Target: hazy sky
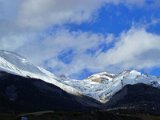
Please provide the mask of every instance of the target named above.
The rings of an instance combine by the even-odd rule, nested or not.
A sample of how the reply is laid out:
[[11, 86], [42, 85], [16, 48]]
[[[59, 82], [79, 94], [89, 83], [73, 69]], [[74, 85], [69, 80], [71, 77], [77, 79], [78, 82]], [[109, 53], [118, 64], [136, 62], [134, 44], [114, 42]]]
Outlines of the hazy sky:
[[72, 78], [80, 79], [84, 78], [93, 73], [105, 71], [116, 73], [128, 69], [136, 69], [146, 73], [160, 76], [160, 4], [160, 0], [0, 0], [0, 49], [14, 51], [24, 56], [32, 62], [45, 68], [58, 75], [64, 74]]

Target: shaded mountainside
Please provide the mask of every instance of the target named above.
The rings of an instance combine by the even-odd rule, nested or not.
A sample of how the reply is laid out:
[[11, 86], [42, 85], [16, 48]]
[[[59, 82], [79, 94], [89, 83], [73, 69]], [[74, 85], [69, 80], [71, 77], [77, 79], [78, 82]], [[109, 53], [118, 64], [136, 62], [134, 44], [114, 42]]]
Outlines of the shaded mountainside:
[[129, 111], [137, 113], [138, 112], [147, 113], [160, 114], [160, 89], [155, 87], [150, 86], [145, 84], [139, 84], [141, 83], [133, 85], [128, 85], [126, 86], [114, 95], [107, 104], [107, 107], [114, 110], [115, 108], [115, 111], [119, 109], [123, 110], [125, 113], [125, 111], [129, 112]]
[[75, 96], [68, 93], [57, 87], [52, 84], [49, 84], [41, 80], [29, 78], [22, 77], [20, 76], [14, 75], [4, 72], [0, 72], [0, 112], [27, 112], [51, 110], [62, 111], [83, 111], [88, 110], [95, 109], [98, 107], [99, 103], [93, 99], [85, 96]]
[[134, 111], [142, 111], [147, 113], [151, 113], [160, 114], [160, 89], [147, 85], [143, 84], [127, 85], [114, 95], [110, 100], [110, 101], [105, 104], [102, 104], [95, 100], [89, 97], [80, 95], [81, 96], [76, 96], [68, 93], [64, 91], [58, 87], [52, 84], [47, 83], [41, 80], [23, 77], [15, 75], [10, 74], [5, 72], [0, 72], [0, 112], [25, 112], [46, 111], [50, 110], [61, 111], [81, 111], [100, 110], [104, 110], [108, 109], [110, 110], [121, 109], [129, 111], [129, 110]]
[[102, 104], [95, 100], [89, 97], [80, 95], [76, 96], [68, 93], [56, 86], [52, 84], [47, 83], [41, 80], [28, 77], [24, 77], [0, 71], [0, 120], [19, 120], [22, 116], [26, 116], [30, 120], [49, 120], [52, 118], [56, 120], [67, 120], [65, 119], [74, 120], [132, 120], [160, 120], [160, 117], [157, 115], [160, 115], [160, 89], [152, 86], [140, 83], [132, 85], [126, 85], [119, 91], [106, 103]]

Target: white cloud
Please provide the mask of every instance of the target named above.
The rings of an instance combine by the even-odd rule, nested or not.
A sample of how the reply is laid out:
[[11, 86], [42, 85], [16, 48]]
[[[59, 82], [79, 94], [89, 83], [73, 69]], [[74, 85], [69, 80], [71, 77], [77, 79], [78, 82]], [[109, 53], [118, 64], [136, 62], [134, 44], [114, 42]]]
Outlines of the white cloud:
[[[145, 29], [133, 28], [126, 32], [124, 32], [117, 38], [116, 38], [112, 35], [109, 35], [105, 36], [101, 34], [100, 34], [77, 32], [70, 33], [69, 31], [65, 30], [60, 31], [54, 36], [47, 38], [45, 42], [43, 48], [38, 49], [37, 51], [40, 51], [40, 49], [43, 49], [42, 53], [38, 56], [36, 57], [40, 63], [42, 59], [48, 60], [48, 67], [54, 68], [57, 69], [57, 74], [63, 74], [72, 75], [79, 72], [84, 69], [88, 69], [93, 72], [102, 71], [111, 71], [118, 72], [125, 69], [140, 69], [156, 67], [160, 66], [160, 62], [159, 64], [160, 58], [160, 36], [150, 33], [148, 33]], [[100, 43], [103, 43], [110, 44], [110, 43], [111, 38], [113, 42], [113, 40], [118, 39], [114, 47], [105, 52], [99, 52], [99, 50], [95, 51], [96, 55], [89, 55], [84, 52], [88, 49], [98, 47]], [[59, 52], [67, 48], [72, 48], [76, 53], [73, 58], [72, 62], [69, 64], [65, 64], [57, 58], [58, 54], [62, 54]], [[44, 56], [48, 54], [48, 57]]]
[[107, 1], [105, 0], [74, 0], [22, 0], [0, 0], [0, 49], [13, 50], [11, 51], [16, 50], [26, 44], [26, 38], [27, 40], [28, 38], [27, 43], [31, 43], [34, 44], [35, 35], [39, 36], [44, 29], [45, 28], [59, 24], [74, 22], [75, 23], [80, 23], [84, 21], [90, 20], [92, 15], [98, 11], [96, 10], [104, 4], [102, 3]]
[[1, 48], [1, 49], [5, 50], [9, 49], [11, 51], [17, 50], [16, 49], [21, 47], [22, 46], [27, 42], [27, 38], [24, 38], [24, 36], [18, 35], [13, 36], [15, 35], [11, 36], [7, 36], [6, 38], [6, 36], [1, 38], [0, 41], [1, 46], [0, 44]]
[[104, 5], [108, 3], [118, 4], [120, 3], [124, 4], [128, 6], [134, 5], [139, 6], [141, 6], [145, 4], [145, 0], [26, 0], [22, 2], [21, 10], [20, 10], [18, 18], [18, 24], [20, 24], [20, 26], [26, 27], [37, 28], [46, 27], [50, 25], [54, 25], [68, 23], [77, 23], [77, 24], [82, 22], [91, 20], [93, 17], [91, 16], [95, 15], [98, 9], [99, 8]]
[[[45, 28], [51, 25], [60, 25], [66, 23], [81, 23], [85, 21], [89, 21], [92, 20], [94, 15], [96, 15], [98, 9], [102, 6], [109, 3], [112, 3], [116, 5], [120, 3], [121, 3], [130, 7], [135, 5], [138, 6], [145, 6], [146, 4], [145, 0], [22, 0], [14, 0], [14, 2], [11, 0], [0, 0], [0, 20], [4, 20], [4, 21], [9, 23], [10, 22], [17, 25], [17, 27], [23, 27], [29, 29], [34, 29], [39, 30], [43, 28]], [[160, 3], [158, 0], [154, 0], [153, 5], [159, 5]]]
[[118, 41], [113, 48], [109, 50], [105, 53], [100, 54], [98, 58], [100, 65], [111, 66], [119, 66], [120, 69], [129, 69], [133, 68], [137, 69], [141, 69], [149, 67], [149, 68], [157, 66], [160, 66], [160, 63], [157, 61], [160, 61], [160, 36], [155, 34], [149, 33], [144, 29], [137, 29], [133, 28], [127, 32], [124, 33], [120, 36]]
[[[71, 75], [77, 73], [82, 70], [86, 68], [93, 71], [102, 71], [111, 70], [111, 67], [118, 69], [132, 68], [133, 67], [140, 69], [146, 67], [150, 67], [154, 66], [159, 65], [159, 61], [160, 57], [159, 52], [159, 40], [160, 36], [149, 33], [144, 29], [132, 29], [128, 32], [124, 32], [118, 39], [114, 47], [110, 49], [106, 52], [101, 52], [99, 48], [100, 43], [111, 44], [115, 38], [114, 35], [109, 34], [109, 35], [98, 34], [86, 32], [71, 32], [67, 30], [62, 29], [58, 31], [52, 36], [47, 36], [44, 40], [39, 40], [39, 36], [45, 28], [50, 27], [56, 25], [62, 25], [66, 23], [75, 23], [77, 24], [88, 21], [88, 22], [96, 18], [95, 16], [99, 8], [106, 3], [110, 3], [117, 4], [121, 3], [126, 5], [130, 7], [135, 5], [138, 6], [145, 6], [145, 0], [22, 0], [4, 0], [0, 0], [0, 49], [4, 49], [19, 52], [24, 56], [28, 58], [36, 64], [43, 65], [44, 61], [49, 61], [48, 66], [49, 67], [55, 68], [59, 69], [57, 74], [64, 73]], [[62, 50], [68, 49], [69, 48], [73, 49], [76, 54], [73, 58], [73, 61], [69, 64], [65, 64], [57, 59], [58, 54], [60, 54]], [[88, 49], [92, 49], [96, 49], [95, 55], [89, 55], [84, 52]], [[154, 2], [158, 4], [160, 2]], [[34, 54], [30, 53], [34, 52]]]
[[93, 1], [87, 0], [64, 0], [27, 0], [22, 3], [22, 9], [20, 13], [19, 14], [19, 18], [18, 22], [19, 22], [21, 26], [28, 27], [35, 27], [33, 28], [45, 27], [49, 25], [61, 24], [71, 22], [80, 23], [84, 21], [89, 20], [91, 17], [93, 12], [98, 9], [105, 0], [91, 0]]
[[[43, 65], [45, 60], [48, 63], [43, 67], [50, 67], [54, 69], [57, 69], [56, 73], [59, 74], [74, 75], [72, 74], [78, 73], [84, 69], [87, 69], [93, 72], [104, 71], [119, 72], [125, 69], [138, 69], [151, 68], [156, 66], [160, 66], [160, 40], [160, 36], [155, 34], [149, 33], [144, 29], [135, 28], [131, 28], [128, 32], [123, 32], [120, 36], [116, 38], [111, 34], [106, 35], [84, 32], [70, 32], [67, 30], [59, 30], [52, 36], [48, 37], [44, 40], [38, 43], [36, 41], [35, 44], [30, 44], [21, 49], [21, 53], [26, 55], [30, 59], [36, 63]], [[59, 60], [57, 57], [62, 51], [68, 49], [68, 48], [73, 49], [74, 53], [75, 53], [72, 59], [72, 63], [66, 64]], [[111, 48], [105, 52], [101, 51], [99, 46], [101, 43], [109, 45], [117, 38], [115, 45]], [[85, 53], [87, 49], [93, 49], [97, 48], [94, 55]], [[29, 54], [34, 51], [33, 55]]]
[[[103, 44], [107, 44], [111, 43], [113, 39], [113, 35], [110, 34], [106, 35], [93, 33], [85, 32], [70, 32], [67, 30], [66, 30], [62, 29], [64, 30], [59, 30], [52, 36], [47, 37], [43, 40], [38, 42], [36, 41], [32, 42], [32, 44], [29, 44], [22, 47], [19, 51], [20, 53], [24, 55], [29, 59], [36, 64], [40, 64], [43, 65], [44, 63], [44, 61], [48, 61], [48, 65], [47, 67], [51, 67], [54, 69], [59, 69], [59, 71], [57, 71], [58, 74], [63, 73], [69, 74], [69, 75], [82, 70], [83, 69], [91, 66], [94, 67], [94, 58], [92, 55], [88, 55], [86, 52], [87, 49], [90, 49], [97, 48], [97, 55], [100, 51], [98, 47], [98, 46], [103, 43]], [[72, 49], [73, 50], [75, 54], [71, 63], [69, 64], [65, 64], [56, 57], [60, 54], [61, 54], [61, 51], [66, 50], [68, 49]], [[34, 51], [34, 54], [29, 54], [33, 52], [31, 51]], [[45, 68], [46, 66], [46, 65], [44, 66]]]

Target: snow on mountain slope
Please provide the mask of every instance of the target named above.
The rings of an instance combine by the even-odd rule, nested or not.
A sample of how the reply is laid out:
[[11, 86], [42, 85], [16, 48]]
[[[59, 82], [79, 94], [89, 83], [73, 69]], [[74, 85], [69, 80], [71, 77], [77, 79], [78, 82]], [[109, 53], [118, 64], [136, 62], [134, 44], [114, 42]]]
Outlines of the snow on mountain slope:
[[76, 95], [82, 95], [82, 94], [93, 98], [103, 103], [106, 103], [114, 94], [120, 90], [126, 85], [130, 84], [131, 85], [138, 83], [142, 83], [156, 87], [160, 87], [160, 78], [159, 78], [155, 76], [145, 75], [140, 73], [135, 70], [127, 71], [123, 71], [122, 73], [116, 74], [112, 74], [105, 72], [95, 74], [83, 80], [77, 80], [66, 78], [65, 76], [57, 77], [55, 75], [44, 69], [39, 67], [32, 64], [22, 57], [14, 53], [6, 51], [0, 51], [0, 70], [26, 77], [36, 78], [55, 85], [59, 87], [69, 93]]
[[120, 90], [126, 85], [130, 84], [131, 85], [139, 83], [143, 83], [149, 85], [151, 85], [155, 87], [160, 87], [160, 78], [154, 76], [150, 76], [142, 74], [141, 73], [134, 70], [130, 71], [125, 71], [121, 73], [116, 75], [107, 73], [105, 72], [97, 74], [95, 74], [88, 78], [84, 80], [78, 81], [80, 80], [73, 80], [67, 81], [69, 80], [63, 81], [67, 84], [72, 86], [81, 91], [82, 91], [83, 94], [91, 97], [103, 103], [106, 103], [114, 94]]
[[27, 60], [19, 55], [16, 54], [12, 52], [6, 51], [1, 50], [0, 53], [0, 70], [3, 71], [5, 71], [14, 74], [26, 77], [29, 77], [43, 80], [44, 81], [55, 85], [59, 87], [67, 92], [72, 94], [79, 95], [81, 94], [81, 92], [74, 88], [68, 85], [66, 85], [60, 82], [60, 78], [57, 77], [53, 74], [38, 66], [36, 66], [27, 61]]

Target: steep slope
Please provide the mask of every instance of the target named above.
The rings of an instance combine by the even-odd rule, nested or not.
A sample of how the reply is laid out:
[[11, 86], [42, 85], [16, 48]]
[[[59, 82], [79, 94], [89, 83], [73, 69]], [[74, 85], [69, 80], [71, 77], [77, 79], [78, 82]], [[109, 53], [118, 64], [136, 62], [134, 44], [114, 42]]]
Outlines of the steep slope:
[[17, 74], [23, 76], [27, 76], [35, 78], [39, 78], [44, 76], [45, 77], [51, 77], [57, 79], [59, 79], [56, 76], [43, 69], [39, 67], [34, 65], [21, 56], [17, 54], [12, 52], [6, 51], [1, 50], [0, 53], [0, 66], [1, 70], [3, 70]]
[[114, 95], [113, 96], [107, 104], [107, 107], [110, 108], [115, 111], [117, 110], [129, 113], [142, 113], [159, 114], [160, 116], [160, 89], [156, 88], [157, 87], [152, 87], [152, 86], [141, 83], [137, 84], [131, 85], [127, 85], [119, 91]]
[[1, 71], [5, 71], [13, 74], [20, 75], [20, 76], [33, 78], [40, 79], [48, 83], [54, 84], [55, 85], [59, 87], [69, 93], [77, 95], [81, 94], [81, 92], [74, 88], [68, 85], [66, 85], [60, 82], [60, 79], [53, 74], [38, 66], [36, 66], [31, 63], [21, 56], [16, 54], [16, 53], [1, 50], [0, 53], [0, 69]]
[[82, 95], [78, 96], [73, 95], [69, 94], [58, 87], [52, 84], [50, 84], [38, 79], [28, 78], [16, 75], [13, 75], [9, 73], [4, 72], [0, 72], [0, 113], [5, 112], [3, 113], [10, 112], [30, 112], [55, 110], [58, 111], [84, 111], [97, 109], [100, 105], [100, 103], [99, 103], [93, 99]]

